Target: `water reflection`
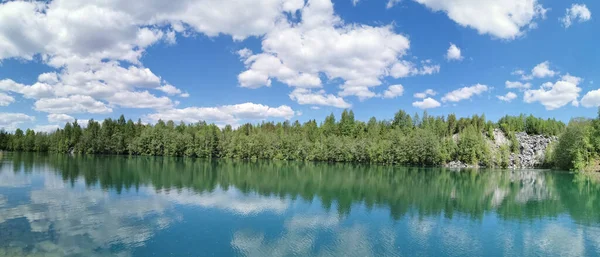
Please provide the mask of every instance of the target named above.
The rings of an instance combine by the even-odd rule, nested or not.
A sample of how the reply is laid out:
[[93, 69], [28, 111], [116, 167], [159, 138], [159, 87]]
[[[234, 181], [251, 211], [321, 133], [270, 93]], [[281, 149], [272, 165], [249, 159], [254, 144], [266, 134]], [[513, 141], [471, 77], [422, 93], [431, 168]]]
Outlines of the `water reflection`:
[[[600, 194], [598, 178], [587, 175], [536, 171], [473, 171], [459, 172], [441, 169], [428, 169], [357, 165], [286, 162], [252, 162], [216, 161], [139, 157], [73, 157], [58, 155], [5, 154], [0, 165], [0, 256], [145, 256], [148, 251], [183, 256], [202, 250], [207, 255], [216, 255], [217, 249], [229, 248], [223, 255], [269, 256], [437, 256], [474, 255], [497, 256], [578, 256], [600, 254]], [[153, 239], [176, 240], [159, 236], [174, 230], [180, 231], [177, 237], [196, 238], [199, 232], [190, 229], [177, 230], [183, 223], [200, 222], [206, 215], [216, 212], [222, 225], [218, 229], [228, 233], [215, 233], [214, 240], [175, 248], [161, 249]], [[177, 240], [167, 245], [177, 245]]]

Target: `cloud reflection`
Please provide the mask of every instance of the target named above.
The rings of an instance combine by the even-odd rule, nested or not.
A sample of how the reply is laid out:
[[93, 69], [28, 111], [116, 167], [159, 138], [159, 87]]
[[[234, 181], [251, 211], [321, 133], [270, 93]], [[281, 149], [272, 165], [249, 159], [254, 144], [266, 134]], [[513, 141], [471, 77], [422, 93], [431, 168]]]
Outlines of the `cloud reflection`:
[[235, 188], [231, 187], [225, 190], [219, 187], [212, 192], [202, 193], [197, 193], [191, 190], [174, 191], [158, 190], [155, 194], [173, 203], [184, 205], [193, 205], [208, 208], [214, 208], [242, 215], [252, 215], [267, 212], [272, 212], [278, 214], [282, 213], [289, 207], [289, 200], [283, 199], [273, 196], [262, 196], [255, 193], [243, 193]]

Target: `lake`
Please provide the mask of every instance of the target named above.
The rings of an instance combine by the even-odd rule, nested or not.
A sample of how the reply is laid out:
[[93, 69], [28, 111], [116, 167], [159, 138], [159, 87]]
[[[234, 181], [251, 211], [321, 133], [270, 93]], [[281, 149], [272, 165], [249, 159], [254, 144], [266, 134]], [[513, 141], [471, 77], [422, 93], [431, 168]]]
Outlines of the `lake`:
[[438, 168], [415, 168], [369, 165], [313, 163], [277, 161], [244, 161], [143, 157], [46, 155], [3, 152], [0, 157], [0, 256], [296, 256], [600, 256], [600, 185], [594, 176], [552, 171], [534, 170], [515, 171], [501, 170], [458, 171]]

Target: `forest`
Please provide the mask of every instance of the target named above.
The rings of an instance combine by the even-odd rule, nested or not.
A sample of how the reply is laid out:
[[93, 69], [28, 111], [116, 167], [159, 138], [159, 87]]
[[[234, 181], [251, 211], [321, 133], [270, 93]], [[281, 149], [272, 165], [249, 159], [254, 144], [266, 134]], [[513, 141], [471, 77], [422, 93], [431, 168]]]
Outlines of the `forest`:
[[[566, 124], [554, 119], [544, 119], [524, 115], [503, 117], [496, 122], [486, 120], [485, 115], [458, 118], [453, 113], [447, 116], [431, 116], [426, 113], [411, 115], [402, 110], [398, 111], [391, 120], [378, 120], [374, 117], [365, 122], [356, 120], [351, 110], [344, 110], [339, 120], [332, 114], [319, 123], [315, 119], [304, 122], [263, 122], [259, 124], [245, 124], [235, 128], [228, 125], [223, 127], [201, 121], [193, 124], [178, 123], [160, 120], [155, 124], [144, 124], [139, 120], [135, 122], [121, 115], [119, 119], [108, 118], [101, 122], [90, 120], [84, 128], [76, 121], [50, 133], [16, 129], [14, 133], [0, 130], [0, 150], [20, 152], [46, 152], [80, 154], [98, 154], [172, 156], [210, 158], [292, 160], [395, 164], [421, 166], [437, 166], [456, 160], [471, 164], [489, 167], [506, 167], [511, 152], [518, 152], [520, 147], [515, 137], [516, 132], [560, 137], [559, 142], [552, 145], [546, 157], [545, 166], [558, 168], [583, 170], [591, 165], [600, 151], [600, 120], [577, 118]], [[491, 151], [490, 143], [496, 128], [501, 129], [508, 137], [510, 144]]]

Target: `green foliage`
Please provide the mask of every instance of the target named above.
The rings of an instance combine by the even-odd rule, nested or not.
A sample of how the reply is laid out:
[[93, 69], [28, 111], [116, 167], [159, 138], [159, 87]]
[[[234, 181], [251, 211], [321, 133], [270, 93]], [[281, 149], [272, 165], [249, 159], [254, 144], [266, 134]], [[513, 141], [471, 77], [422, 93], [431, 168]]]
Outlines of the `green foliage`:
[[[402, 110], [398, 111], [390, 121], [371, 118], [367, 123], [356, 120], [352, 110], [343, 110], [339, 122], [333, 114], [327, 116], [320, 126], [315, 119], [303, 123], [297, 122], [264, 122], [260, 124], [244, 124], [235, 129], [228, 125], [223, 128], [202, 121], [192, 124], [185, 124], [159, 120], [155, 125], [145, 125], [140, 121], [127, 120], [122, 114], [118, 119], [106, 119], [101, 122], [90, 120], [84, 129], [76, 120], [51, 133], [16, 130], [13, 134], [0, 130], [0, 150], [48, 152], [79, 154], [98, 154], [176, 156], [208, 158], [300, 160], [337, 162], [354, 162], [400, 164], [422, 166], [438, 165], [456, 160], [488, 166], [499, 165], [498, 156], [492, 156], [486, 139], [494, 139], [493, 130], [498, 127], [511, 132], [507, 134], [511, 140], [511, 151], [519, 151], [513, 131], [521, 129], [533, 132], [553, 133], [564, 128], [564, 124], [551, 120], [544, 120], [531, 117], [503, 117], [498, 124], [487, 120], [484, 115], [458, 118], [453, 113], [446, 117], [430, 115], [426, 112], [412, 116]], [[600, 141], [596, 146], [600, 150]], [[502, 159], [507, 154], [503, 152]]]
[[506, 116], [501, 118], [498, 122], [499, 128], [503, 130], [506, 134], [510, 134], [516, 132], [525, 132], [531, 135], [536, 135], [557, 136], [561, 134], [565, 129], [565, 125], [562, 121], [558, 121], [554, 119], [545, 119], [537, 118], [531, 115], [526, 117], [526, 116], [522, 114], [519, 116]]
[[591, 136], [594, 134], [593, 131], [592, 121], [583, 119], [573, 119], [569, 124], [567, 128], [560, 138], [558, 145], [557, 145], [552, 157], [554, 165], [559, 168], [564, 169], [583, 170], [594, 154], [594, 147], [591, 142]]
[[512, 153], [519, 153], [520, 151], [520, 145], [518, 141], [514, 132], [510, 132], [512, 133], [508, 133], [507, 135], [510, 141], [510, 149]]
[[474, 125], [473, 125], [466, 128], [459, 134], [459, 138], [457, 148], [457, 160], [470, 164], [483, 164], [490, 165], [490, 160], [489, 151], [482, 134]]
[[510, 153], [509, 149], [506, 145], [502, 145], [499, 149], [500, 156], [499, 161], [500, 162], [499, 165], [501, 168], [508, 168], [510, 162], [509, 157], [510, 159]]

